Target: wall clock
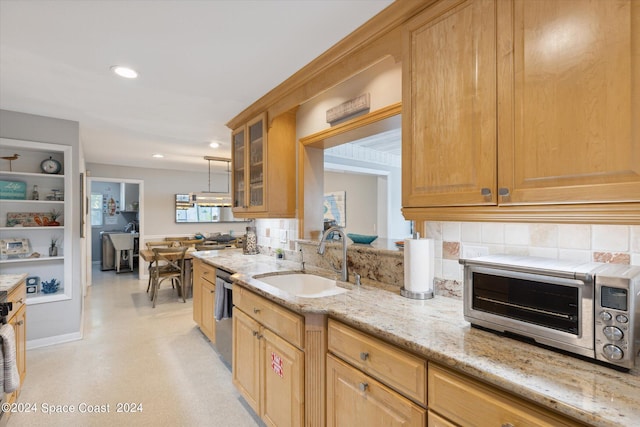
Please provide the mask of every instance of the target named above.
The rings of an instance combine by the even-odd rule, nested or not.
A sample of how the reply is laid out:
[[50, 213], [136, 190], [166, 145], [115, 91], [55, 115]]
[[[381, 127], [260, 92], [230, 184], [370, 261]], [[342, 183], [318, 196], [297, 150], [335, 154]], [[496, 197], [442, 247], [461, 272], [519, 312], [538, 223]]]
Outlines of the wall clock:
[[49, 174], [58, 174], [61, 170], [61, 163], [51, 157], [48, 159], [46, 159], [42, 161], [40, 165], [42, 172]]

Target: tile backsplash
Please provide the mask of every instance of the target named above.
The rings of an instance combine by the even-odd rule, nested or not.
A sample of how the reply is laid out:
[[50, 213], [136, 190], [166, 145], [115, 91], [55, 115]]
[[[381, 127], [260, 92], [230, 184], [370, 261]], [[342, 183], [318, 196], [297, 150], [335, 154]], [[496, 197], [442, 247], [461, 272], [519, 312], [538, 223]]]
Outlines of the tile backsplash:
[[545, 224], [535, 223], [493, 223], [471, 222], [427, 222], [427, 237], [436, 240], [436, 277], [447, 280], [462, 281], [462, 269], [457, 259], [485, 254], [495, 254], [499, 253], [536, 256], [566, 260], [607, 262], [640, 265], [640, 226], [614, 225]]

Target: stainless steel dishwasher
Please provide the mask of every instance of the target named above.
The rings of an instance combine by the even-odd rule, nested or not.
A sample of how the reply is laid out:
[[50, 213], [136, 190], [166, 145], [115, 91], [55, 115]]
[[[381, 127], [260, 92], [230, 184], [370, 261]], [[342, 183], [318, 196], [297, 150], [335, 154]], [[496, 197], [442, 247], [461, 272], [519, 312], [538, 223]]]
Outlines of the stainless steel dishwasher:
[[216, 275], [215, 316], [216, 322], [215, 326], [216, 330], [216, 341], [215, 346], [223, 361], [231, 370], [232, 360], [232, 312], [233, 308], [232, 293], [233, 283], [231, 279], [232, 273], [220, 268], [216, 268]]

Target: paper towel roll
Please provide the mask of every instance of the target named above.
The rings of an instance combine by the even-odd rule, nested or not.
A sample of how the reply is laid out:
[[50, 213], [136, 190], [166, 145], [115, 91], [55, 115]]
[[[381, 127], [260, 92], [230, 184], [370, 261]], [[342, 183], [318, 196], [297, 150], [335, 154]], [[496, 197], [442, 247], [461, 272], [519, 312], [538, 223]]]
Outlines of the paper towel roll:
[[421, 293], [424, 292], [433, 292], [434, 268], [434, 239], [406, 239], [404, 246], [404, 288], [409, 291]]

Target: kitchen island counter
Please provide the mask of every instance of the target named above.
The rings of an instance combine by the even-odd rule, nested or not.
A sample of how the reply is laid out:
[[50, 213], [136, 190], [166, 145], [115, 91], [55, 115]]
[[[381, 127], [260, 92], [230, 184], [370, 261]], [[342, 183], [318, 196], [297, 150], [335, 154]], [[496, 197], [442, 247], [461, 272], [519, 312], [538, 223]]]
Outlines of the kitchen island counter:
[[[351, 291], [337, 295], [313, 299], [294, 297], [255, 278], [264, 274], [300, 271], [300, 263], [276, 260], [272, 257], [261, 255], [244, 256], [241, 251], [224, 251], [201, 252], [193, 255], [212, 265], [238, 273], [233, 276], [235, 283], [299, 313], [323, 313], [442, 365], [461, 372], [518, 396], [587, 424], [599, 426], [627, 426], [637, 424], [640, 419], [640, 374], [637, 368], [629, 373], [624, 372], [474, 328], [463, 317], [462, 302], [455, 299], [437, 296], [433, 299], [423, 301], [404, 298], [398, 292], [367, 286], [356, 287], [352, 284], [338, 282]], [[307, 272], [314, 272], [325, 276], [330, 272], [306, 268]]]

